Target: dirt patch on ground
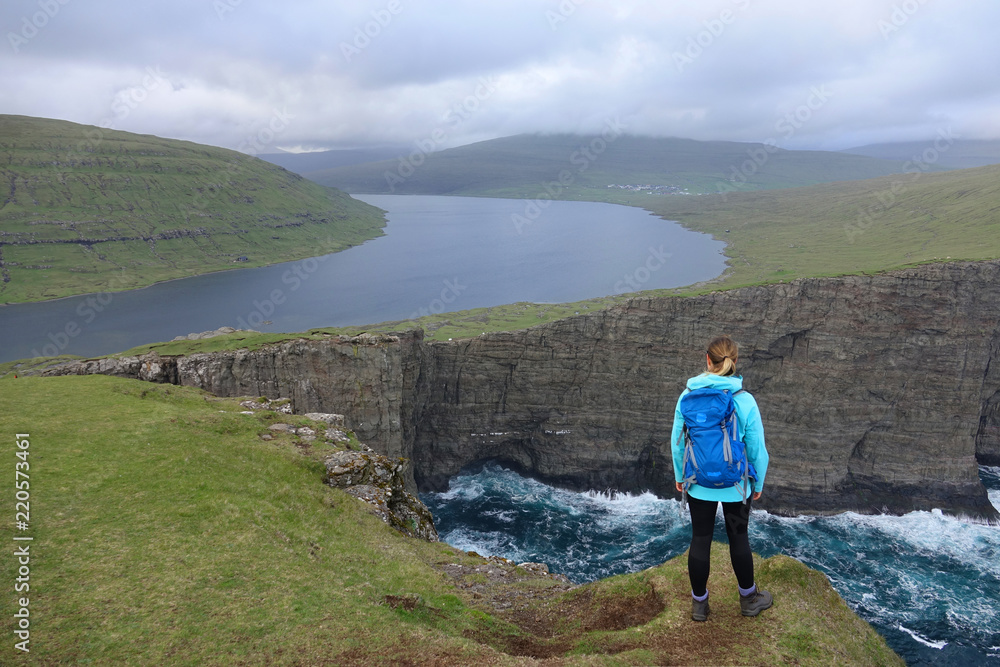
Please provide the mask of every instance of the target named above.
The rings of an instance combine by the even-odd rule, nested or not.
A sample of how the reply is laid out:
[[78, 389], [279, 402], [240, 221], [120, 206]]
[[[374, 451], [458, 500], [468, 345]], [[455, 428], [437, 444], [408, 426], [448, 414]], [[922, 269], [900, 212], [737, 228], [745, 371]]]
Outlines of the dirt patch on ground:
[[618, 583], [611, 580], [577, 587], [561, 575], [550, 574], [543, 564], [517, 564], [505, 559], [493, 557], [468, 564], [449, 563], [436, 566], [452, 579], [469, 604], [489, 614], [479, 625], [465, 632], [465, 637], [512, 656], [545, 660], [545, 664], [558, 664], [571, 653], [589, 655], [615, 655], [641, 649], [645, 660], [654, 655], [655, 664], [684, 665], [753, 664], [754, 649], [772, 632], [773, 619], [765, 615], [752, 620], [741, 616], [736, 595], [723, 595], [721, 581], [707, 622], [694, 622], [690, 617], [690, 589], [685, 571], [678, 576], [640, 575]]
[[392, 595], [387, 595], [382, 599], [388, 606], [394, 609], [403, 609], [407, 611], [412, 611], [416, 608], [420, 601], [417, 596], [409, 595], [402, 596]]
[[[493, 557], [474, 565], [450, 563], [440, 566], [468, 596], [472, 605], [479, 607], [501, 622], [494, 624], [485, 623], [465, 633], [467, 637], [491, 646], [510, 655], [538, 658], [560, 657], [575, 647], [583, 635], [597, 631], [613, 632], [644, 625], [665, 609], [663, 597], [652, 584], [647, 584], [627, 593], [617, 592], [613, 595], [604, 595], [591, 589], [574, 586], [566, 577], [549, 573], [544, 565], [530, 563], [518, 565], [509, 560]], [[613, 641], [606, 652], [614, 653], [634, 647], [633, 641], [622, 644]]]

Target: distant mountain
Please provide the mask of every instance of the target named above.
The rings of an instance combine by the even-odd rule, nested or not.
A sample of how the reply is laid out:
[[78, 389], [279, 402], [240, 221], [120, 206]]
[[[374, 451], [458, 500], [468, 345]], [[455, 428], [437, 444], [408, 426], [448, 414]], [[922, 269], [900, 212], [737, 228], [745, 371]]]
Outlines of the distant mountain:
[[919, 161], [950, 169], [961, 169], [1000, 164], [1000, 140], [973, 140], [951, 139], [942, 136], [925, 141], [871, 144], [845, 150], [841, 152], [882, 159]]
[[358, 193], [434, 194], [572, 198], [615, 187], [668, 193], [673, 192], [710, 193], [795, 187], [826, 182], [865, 179], [904, 171], [903, 160], [884, 160], [838, 152], [784, 150], [764, 144], [639, 137], [609, 132], [602, 135], [520, 135], [476, 143], [425, 155], [415, 144], [409, 153], [392, 160], [307, 172], [303, 175], [319, 183]]
[[113, 291], [143, 286], [164, 280], [242, 266], [256, 266], [334, 252], [379, 235], [385, 220], [382, 212], [339, 191], [324, 188], [282, 168], [237, 152], [186, 142], [52, 120], [0, 114], [0, 174], [6, 195], [0, 207], [0, 302], [32, 301], [91, 292]]
[[305, 153], [291, 153], [287, 152], [277, 153], [258, 154], [257, 157], [299, 174], [344, 166], [392, 159], [398, 156], [407, 154], [411, 148], [406, 146], [331, 150]]

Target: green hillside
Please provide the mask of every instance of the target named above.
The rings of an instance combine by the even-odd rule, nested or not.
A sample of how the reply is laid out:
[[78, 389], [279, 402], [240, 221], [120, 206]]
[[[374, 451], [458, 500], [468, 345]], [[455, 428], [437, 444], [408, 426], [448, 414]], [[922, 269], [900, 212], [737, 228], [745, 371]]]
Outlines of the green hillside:
[[384, 219], [381, 211], [266, 162], [234, 151], [54, 120], [4, 115], [0, 116], [0, 175], [5, 195], [0, 208], [0, 302], [33, 301], [95, 291], [114, 291], [139, 287], [159, 281], [237, 267], [257, 266], [337, 251], [379, 235]]
[[[789, 189], [729, 194], [725, 196], [657, 196], [604, 192], [589, 199], [641, 207], [726, 242], [727, 270], [717, 279], [685, 288], [648, 291], [654, 295], [688, 295], [755, 284], [768, 284], [800, 278], [877, 272], [918, 264], [954, 260], [982, 260], [1000, 257], [1000, 165], [938, 173], [921, 172]], [[397, 330], [419, 325], [434, 339], [475, 336], [482, 332], [519, 329], [624, 301], [633, 295], [626, 294], [565, 304], [516, 304], [435, 315], [408, 322], [388, 322], [366, 330]]]
[[[101, 376], [0, 378], [0, 428], [7, 436], [10, 485], [16, 461], [31, 512], [26, 531], [15, 529], [13, 497], [0, 536], [9, 547], [0, 567], [9, 588], [0, 600], [6, 640], [0, 648], [0, 665], [531, 665], [552, 657], [561, 665], [765, 664], [812, 665], [902, 665], [880, 636], [849, 609], [825, 576], [784, 555], [756, 561], [757, 580], [775, 595], [775, 606], [752, 620], [739, 615], [735, 580], [723, 544], [713, 549], [714, 608], [707, 624], [690, 622], [690, 586], [684, 557], [640, 573], [611, 578], [568, 590], [550, 577], [396, 533], [346, 492], [323, 485], [324, 460], [335, 448], [321, 438], [310, 443], [267, 429], [278, 420], [306, 424], [306, 418], [264, 411], [245, 415], [236, 399], [218, 399], [194, 389]], [[15, 613], [25, 618], [30, 654], [15, 648]], [[28, 548], [26, 560], [11, 555], [22, 546]], [[29, 587], [13, 591], [17, 577]]]
[[[647, 291], [653, 295], [688, 295], [755, 284], [765, 284], [802, 278], [877, 272], [919, 264], [953, 260], [980, 260], [1000, 258], [1000, 165], [938, 173], [915, 173], [789, 189], [710, 196], [673, 197], [603, 192], [588, 199], [638, 206], [726, 242], [727, 270], [717, 279], [683, 288]], [[487, 331], [515, 330], [601, 308], [629, 299], [632, 293], [561, 304], [520, 303], [432, 315], [415, 320], [316, 330], [309, 335], [371, 331], [396, 331], [419, 326], [433, 339], [472, 337]], [[143, 346], [132, 351], [135, 355], [154, 349], [166, 355], [232, 348], [255, 344], [236, 334], [230, 337]], [[262, 336], [259, 342], [270, 342], [283, 336]]]
[[790, 190], [743, 193], [727, 197], [647, 198], [634, 202], [662, 216], [726, 241], [730, 269], [720, 288], [806, 277], [874, 272], [916, 264], [949, 260], [976, 260], [1000, 257], [1000, 165], [940, 173], [912, 173], [854, 182], [834, 183]]
[[[873, 144], [846, 149], [842, 152], [890, 160], [913, 160], [932, 161], [936, 165], [950, 169], [964, 169], [1000, 163], [1000, 140], [971, 140], [955, 139], [943, 132], [939, 136], [928, 141], [901, 142]], [[945, 148], [939, 151], [937, 147]]]
[[426, 155], [417, 150], [401, 159], [308, 172], [304, 175], [319, 183], [356, 193], [432, 194], [531, 197], [546, 195], [556, 199], [574, 199], [608, 193], [609, 186], [650, 185], [698, 194], [795, 187], [833, 181], [865, 179], [904, 171], [904, 161], [891, 161], [844, 153], [816, 151], [789, 151], [762, 144], [727, 142], [708, 142], [671, 138], [657, 138], [616, 135], [610, 130], [603, 136], [559, 135], [519, 135], [472, 144]]

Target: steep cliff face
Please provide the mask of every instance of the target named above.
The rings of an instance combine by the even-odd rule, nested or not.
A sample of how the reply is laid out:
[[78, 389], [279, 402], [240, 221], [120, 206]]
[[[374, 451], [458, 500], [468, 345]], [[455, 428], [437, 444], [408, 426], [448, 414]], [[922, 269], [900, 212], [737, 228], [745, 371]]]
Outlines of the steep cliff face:
[[676, 399], [687, 378], [703, 370], [703, 349], [710, 337], [727, 332], [741, 344], [744, 384], [760, 403], [773, 464], [761, 506], [785, 512], [935, 508], [989, 515], [994, 512], [978, 479], [976, 454], [987, 461], [997, 446], [997, 404], [1000, 374], [994, 363], [1000, 303], [1000, 262], [925, 266], [887, 275], [805, 280], [785, 285], [747, 288], [687, 299], [635, 299], [625, 306], [518, 332], [490, 334], [456, 344], [430, 343], [430, 394], [413, 449], [418, 485], [438, 489], [465, 462], [482, 458], [504, 459], [535, 475], [576, 488], [650, 488], [661, 494], [673, 493], [668, 437]]
[[455, 342], [423, 342], [419, 333], [324, 341], [294, 341], [252, 352], [238, 351], [156, 360], [163, 368], [152, 375], [141, 368], [151, 360], [82, 362], [59, 372], [104, 372], [195, 385], [223, 395], [262, 394], [292, 398], [296, 411], [344, 412], [360, 438], [380, 452], [412, 459], [414, 479], [421, 489], [441, 489], [465, 464], [497, 458], [545, 480], [576, 489], [605, 488], [673, 494], [669, 438], [675, 402], [687, 378], [703, 370], [703, 347], [711, 337], [726, 332], [741, 344], [740, 370], [761, 408], [772, 464], [760, 506], [779, 512], [902, 511], [935, 507], [984, 516], [996, 515], [978, 478], [977, 455], [984, 464], [1000, 461], [1000, 261], [925, 266], [881, 275], [802, 280], [793, 283], [720, 292], [693, 298], [636, 298], [626, 305], [516, 332], [490, 334]]
[[982, 465], [1000, 466], [1000, 326], [993, 334], [990, 346], [991, 351], [984, 379], [982, 397], [982, 406], [979, 429], [976, 442], [977, 458]]

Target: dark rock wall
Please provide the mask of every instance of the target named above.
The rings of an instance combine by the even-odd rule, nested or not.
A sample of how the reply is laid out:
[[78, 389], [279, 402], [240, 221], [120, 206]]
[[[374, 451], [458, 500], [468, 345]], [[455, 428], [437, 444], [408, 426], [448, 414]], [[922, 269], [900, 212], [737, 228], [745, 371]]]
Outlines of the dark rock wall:
[[410, 457], [416, 482], [422, 490], [441, 489], [465, 464], [497, 458], [537, 477], [574, 489], [652, 490], [662, 495], [672, 495], [673, 477], [668, 441], [676, 400], [687, 378], [703, 370], [703, 350], [710, 337], [726, 332], [741, 345], [739, 369], [762, 411], [771, 464], [761, 507], [785, 513], [930, 509], [996, 516], [978, 477], [977, 462], [1000, 463], [1000, 261], [923, 266], [880, 275], [801, 280], [792, 283], [739, 289], [690, 298], [635, 298], [625, 305], [515, 332], [495, 333], [453, 342], [424, 342], [419, 333], [282, 343], [255, 351], [242, 350], [175, 358], [82, 362], [58, 372], [102, 372], [199, 386], [219, 395], [261, 395], [292, 398], [296, 412], [343, 412], [360, 439], [385, 455]]
[[977, 457], [981, 465], [1000, 466], [1000, 326], [992, 335], [990, 360], [988, 363], [983, 384], [981, 417], [976, 441]]
[[420, 420], [412, 455], [419, 486], [439, 489], [463, 464], [483, 458], [500, 458], [536, 476], [575, 488], [651, 489], [661, 494], [672, 493], [669, 436], [675, 402], [686, 378], [703, 370], [703, 350], [710, 337], [726, 332], [741, 344], [740, 372], [761, 406], [772, 464], [761, 506], [784, 512], [903, 510], [934, 507], [990, 515], [993, 511], [978, 478], [977, 439], [981, 458], [996, 452], [1000, 371], [995, 363], [1000, 300], [1000, 263], [931, 265], [886, 275], [804, 280], [789, 284], [746, 288], [691, 298], [636, 298], [624, 306], [518, 332], [485, 335], [465, 342], [428, 344], [431, 397]]
[[409, 456], [413, 435], [412, 405], [413, 391], [410, 385], [404, 393], [404, 377], [410, 384], [419, 373], [422, 339], [421, 331], [391, 336], [363, 334], [352, 338], [331, 337], [326, 340], [293, 340], [252, 350], [243, 349], [174, 357], [152, 354], [139, 357], [109, 358], [72, 363], [49, 372], [54, 375], [97, 373], [198, 387], [219, 396], [262, 396], [291, 399], [296, 413], [330, 412], [331, 406], [337, 406], [358, 438], [388, 457]]
[[409, 456], [403, 445], [404, 428], [403, 417], [410, 395], [404, 396], [401, 378], [417, 356], [412, 347], [419, 342], [420, 336], [362, 336], [347, 340], [334, 338], [328, 341], [292, 341], [252, 351], [245, 350], [193, 355], [177, 360], [179, 384], [202, 387], [213, 394], [224, 396], [260, 396], [290, 398], [297, 413], [330, 411], [332, 405], [348, 417], [348, 425], [363, 443], [379, 443], [379, 451], [389, 457]]

